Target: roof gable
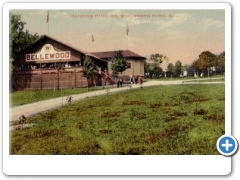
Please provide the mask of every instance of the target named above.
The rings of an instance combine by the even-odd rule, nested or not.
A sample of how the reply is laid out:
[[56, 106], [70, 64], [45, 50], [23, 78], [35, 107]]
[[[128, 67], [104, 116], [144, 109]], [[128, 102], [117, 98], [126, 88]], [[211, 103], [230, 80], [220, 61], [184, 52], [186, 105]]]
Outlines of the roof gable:
[[53, 38], [47, 35], [42, 35], [42, 36], [31, 44], [26, 50], [27, 52], [32, 46], [36, 46], [34, 45], [36, 44], [47, 39], [48, 39], [62, 45], [63, 46], [67, 47], [76, 51], [83, 54], [87, 54], [87, 52], [80, 49], [67, 44]]

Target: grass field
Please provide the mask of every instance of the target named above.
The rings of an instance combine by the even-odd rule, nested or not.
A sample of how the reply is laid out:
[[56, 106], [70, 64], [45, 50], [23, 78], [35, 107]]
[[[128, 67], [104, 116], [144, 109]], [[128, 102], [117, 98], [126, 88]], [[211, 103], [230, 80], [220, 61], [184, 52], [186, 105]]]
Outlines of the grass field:
[[[11, 107], [13, 107], [26, 104], [35, 102], [48, 99], [64, 96], [70, 95], [83, 93], [88, 92], [87, 89], [88, 88], [74, 88], [76, 89], [72, 89], [46, 90], [34, 90], [18, 91], [11, 93], [10, 94], [9, 98], [11, 103], [10, 104]], [[100, 87], [93, 87], [89, 88], [89, 91], [101, 90], [104, 88]]]
[[225, 85], [184, 85], [162, 86], [141, 89], [109, 95], [92, 98], [65, 106], [61, 108], [42, 113], [28, 118], [25, 123], [33, 123], [37, 125], [31, 127], [10, 132], [10, 154], [68, 154], [66, 155], [101, 154], [136, 155], [182, 155], [186, 154], [197, 155], [214, 155], [219, 154], [216, 148], [216, 142], [219, 137], [225, 133]]

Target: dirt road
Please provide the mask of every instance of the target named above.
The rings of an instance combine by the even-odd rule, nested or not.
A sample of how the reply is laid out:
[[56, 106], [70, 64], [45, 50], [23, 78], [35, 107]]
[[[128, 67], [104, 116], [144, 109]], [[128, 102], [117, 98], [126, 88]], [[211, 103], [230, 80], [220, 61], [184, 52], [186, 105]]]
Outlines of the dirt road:
[[[19, 106], [15, 107], [9, 109], [9, 119], [10, 121], [14, 121], [18, 120], [21, 115], [23, 114], [27, 117], [35, 114], [62, 106], [67, 104], [66, 100], [67, 96], [63, 96], [65, 97], [62, 97], [46, 100], [33, 103]], [[108, 93], [106, 89], [93, 92], [84, 93], [75, 95], [71, 95], [74, 101], [79, 101], [89, 97], [91, 97], [109, 94], [116, 93], [122, 91], [126, 91], [130, 90], [130, 85], [120, 88], [115, 88], [109, 89]], [[146, 87], [160, 85], [171, 85], [176, 84], [174, 85], [181, 84], [216, 84], [225, 83], [221, 81], [217, 82], [198, 82], [200, 81], [193, 82], [189, 82], [180, 80], [178, 81], [156, 81], [152, 80], [154, 81], [150, 81], [143, 83], [143, 88]], [[140, 84], [133, 84], [131, 88], [134, 89], [140, 88]]]

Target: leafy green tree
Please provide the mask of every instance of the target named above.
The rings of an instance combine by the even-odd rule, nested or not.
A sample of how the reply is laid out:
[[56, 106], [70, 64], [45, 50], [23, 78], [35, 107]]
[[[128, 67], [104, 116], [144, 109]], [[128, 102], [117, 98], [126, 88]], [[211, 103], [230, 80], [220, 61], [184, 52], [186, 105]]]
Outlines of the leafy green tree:
[[194, 64], [195, 60], [187, 69], [188, 76], [189, 75], [194, 75], [197, 71], [195, 66], [195, 62]]
[[208, 51], [206, 51], [202, 52], [199, 56], [199, 63], [198, 63], [201, 68], [206, 70], [208, 71], [208, 75], [209, 77], [209, 72], [210, 68], [216, 66], [217, 64], [217, 56], [214, 54]]
[[112, 70], [118, 73], [121, 73], [121, 75], [123, 71], [124, 72], [128, 67], [129, 69], [129, 65], [126, 59], [126, 58], [123, 57], [122, 51], [116, 51], [115, 54], [114, 58], [112, 60], [113, 64], [112, 62]]
[[154, 54], [151, 54], [150, 59], [152, 61], [155, 63], [157, 63], [161, 64], [163, 61], [163, 55], [158, 53]]
[[182, 62], [179, 60], [177, 60], [174, 67], [174, 72], [177, 78], [178, 77], [181, 75], [183, 69]]
[[151, 79], [153, 75], [158, 76], [163, 72], [162, 68], [160, 66], [164, 60], [167, 62], [169, 61], [168, 57], [165, 55], [157, 53], [153, 54], [151, 54], [149, 59], [148, 62], [145, 62], [144, 67], [145, 73], [147, 73], [148, 74]]
[[153, 75], [157, 76], [161, 75], [163, 71], [161, 67], [160, 67], [158, 63], [150, 63], [144, 62], [144, 69], [145, 73], [147, 73], [150, 79], [151, 77], [152, 79]]
[[87, 88], [89, 91], [89, 79], [94, 76], [95, 72], [94, 71], [96, 68], [94, 61], [88, 56], [87, 55], [84, 59], [84, 65], [83, 72], [83, 76], [87, 78]]
[[155, 77], [157, 77], [162, 74], [163, 70], [162, 69], [159, 65], [158, 63], [149, 63], [149, 77], [152, 78], [154, 74]]
[[21, 61], [23, 60], [22, 55], [22, 51], [36, 40], [40, 37], [35, 33], [35, 34], [28, 33], [30, 32], [28, 30], [24, 30], [24, 26], [26, 25], [26, 22], [23, 22], [20, 15], [17, 15], [10, 13], [10, 26], [9, 31], [10, 36], [9, 47], [9, 56], [14, 66], [21, 65], [22, 63]]
[[144, 74], [149, 74], [150, 67], [150, 63], [147, 63], [145, 60], [144, 63]]
[[12, 63], [13, 61], [12, 57], [9, 61], [9, 79], [11, 82], [12, 79], [13, 67]]
[[148, 72], [149, 68], [149, 62], [148, 64], [145, 60], [144, 62], [144, 71], [145, 73]]
[[218, 67], [220, 67], [222, 71], [222, 74], [225, 70], [225, 51], [223, 52], [217, 57], [217, 61]]
[[153, 54], [151, 54], [150, 58], [150, 62], [158, 63], [159, 65], [162, 64], [163, 61], [166, 61], [168, 63], [169, 62], [169, 58], [165, 55], [157, 53]]
[[162, 74], [163, 70], [162, 69], [158, 64], [154, 63], [152, 64], [151, 65], [153, 74], [158, 77], [159, 76]]
[[170, 73], [171, 77], [172, 77], [174, 70], [174, 65], [171, 63], [169, 63], [167, 67], [167, 71]]

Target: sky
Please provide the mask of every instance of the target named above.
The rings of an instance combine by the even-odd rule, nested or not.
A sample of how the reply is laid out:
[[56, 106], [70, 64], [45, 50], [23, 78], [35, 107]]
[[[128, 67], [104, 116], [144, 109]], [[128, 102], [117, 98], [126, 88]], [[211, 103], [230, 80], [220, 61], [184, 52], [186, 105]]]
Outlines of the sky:
[[[130, 50], [140, 55], [148, 58], [152, 54], [157, 53], [166, 55], [169, 59], [168, 63], [175, 63], [178, 59], [184, 64], [190, 64], [198, 57], [200, 53], [207, 50], [215, 54], [219, 54], [225, 50], [225, 10], [169, 10], [165, 9], [161, 10], [139, 10], [135, 9], [131, 10], [58, 10], [49, 10], [49, 20], [47, 24], [47, 18], [48, 10], [30, 10], [12, 10], [12, 13], [21, 15], [22, 21], [26, 22], [25, 29], [27, 29], [32, 33], [36, 33], [39, 35], [48, 35], [60, 41], [88, 52], [110, 51], [117, 50]], [[166, 67], [167, 62], [163, 62], [162, 67]], [[127, 25], [129, 29], [128, 36], [126, 32]], [[94, 43], [92, 40], [92, 34], [94, 37]]]

